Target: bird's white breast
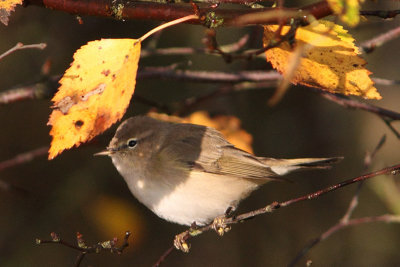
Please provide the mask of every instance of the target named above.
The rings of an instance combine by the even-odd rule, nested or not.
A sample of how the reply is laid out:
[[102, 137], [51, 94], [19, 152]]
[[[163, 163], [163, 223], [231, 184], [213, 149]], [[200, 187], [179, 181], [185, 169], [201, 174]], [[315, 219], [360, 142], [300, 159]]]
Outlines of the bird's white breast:
[[246, 196], [252, 191], [257, 188], [257, 184], [250, 180], [193, 171], [179, 183], [174, 183], [167, 177], [142, 177], [137, 173], [131, 173], [129, 174], [121, 172], [122, 168], [118, 166], [117, 162], [114, 162], [115, 166], [125, 179], [131, 191], [136, 198], [160, 217], [179, 224], [190, 225], [194, 222], [199, 225], [205, 224], [211, 221], [216, 217], [224, 214], [227, 209], [231, 206], [235, 208], [239, 201]]

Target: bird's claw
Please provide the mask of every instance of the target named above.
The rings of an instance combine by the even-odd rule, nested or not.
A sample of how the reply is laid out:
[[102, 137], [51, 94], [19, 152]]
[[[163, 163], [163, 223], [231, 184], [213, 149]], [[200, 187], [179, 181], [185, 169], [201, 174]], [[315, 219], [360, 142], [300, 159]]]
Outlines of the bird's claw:
[[223, 236], [224, 234], [224, 233], [228, 232], [231, 228], [226, 222], [227, 218], [225, 214], [214, 219], [213, 224], [212, 222], [211, 228], [215, 230], [216, 231], [218, 235]]
[[189, 235], [188, 231], [185, 231], [175, 236], [174, 243], [175, 248], [182, 251], [183, 252], [188, 253], [190, 249], [190, 244], [187, 243], [186, 240], [187, 239]]

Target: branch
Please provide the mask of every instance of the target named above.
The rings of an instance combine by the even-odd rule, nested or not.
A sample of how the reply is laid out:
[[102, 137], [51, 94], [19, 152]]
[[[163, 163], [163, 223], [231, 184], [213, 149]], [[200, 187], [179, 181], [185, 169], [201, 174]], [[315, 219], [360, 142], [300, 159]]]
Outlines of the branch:
[[19, 87], [7, 90], [3, 92], [0, 92], [0, 104], [7, 104], [23, 100], [32, 99], [47, 99], [52, 97], [56, 92], [59, 85], [58, 82], [62, 75], [55, 75], [55, 76], [43, 78], [46, 80], [37, 83]]
[[22, 153], [11, 159], [0, 162], [0, 172], [8, 168], [18, 166], [18, 165], [32, 161], [35, 158], [47, 154], [48, 148], [46, 145], [45, 147], [41, 147], [27, 152]]
[[[220, 221], [216, 228], [215, 221], [212, 223], [202, 227], [198, 227], [194, 226], [178, 235], [174, 243], [175, 246], [185, 252], [188, 252], [190, 246], [185, 242], [190, 238], [201, 234], [210, 230], [216, 230], [221, 235], [228, 230], [229, 230], [228, 225], [236, 224], [263, 214], [272, 212], [280, 208], [290, 206], [290, 205], [304, 201], [317, 199], [321, 196], [346, 186], [372, 178], [380, 175], [389, 174], [394, 175], [400, 173], [400, 164], [398, 164], [393, 166], [384, 168], [380, 170], [356, 177], [339, 183], [303, 196], [282, 202], [273, 202], [265, 207], [235, 216], [224, 218], [222, 224]], [[173, 249], [169, 248], [156, 263], [156, 267], [169, 256]], [[177, 238], [180, 243], [181, 244], [177, 244]], [[216, 220], [220, 220], [220, 218], [216, 218]], [[369, 219], [361, 219], [365, 221]]]
[[152, 79], [157, 78], [161, 79], [174, 80], [195, 82], [214, 83], [227, 83], [252, 82], [279, 81], [282, 77], [278, 72], [274, 71], [240, 71], [234, 72], [202, 71], [180, 70], [175, 70], [170, 68], [160, 67], [148, 67], [144, 69], [139, 71], [137, 75], [137, 79]]
[[[345, 228], [345, 227], [363, 223], [378, 221], [382, 218], [390, 217], [392, 215], [387, 215], [375, 217], [367, 217], [351, 220], [350, 219], [355, 209], [358, 205], [359, 194], [362, 188], [363, 182], [360, 182], [353, 197], [350, 202], [347, 210], [338, 223], [334, 225], [327, 230], [318, 237], [311, 241], [302, 249], [290, 263], [289, 266], [294, 266], [305, 254], [322, 241], [334, 233], [341, 229]], [[382, 147], [386, 140], [386, 135], [383, 135], [382, 137], [372, 152], [367, 152], [364, 161], [364, 169], [368, 168], [376, 154]], [[360, 223], [355, 223], [358, 221]]]
[[19, 42], [13, 47], [7, 51], [0, 55], [0, 60], [18, 50], [29, 49], [38, 49], [42, 50], [46, 48], [47, 44], [46, 43], [32, 44], [28, 45], [24, 45], [24, 44]]
[[382, 108], [369, 104], [357, 101], [346, 97], [341, 95], [334, 94], [324, 91], [316, 89], [315, 91], [325, 98], [335, 103], [345, 107], [348, 108], [352, 108], [364, 110], [389, 119], [396, 120], [400, 120], [400, 113], [386, 109]]
[[[200, 54], [217, 55], [221, 55], [218, 53], [216, 53], [206, 48], [179, 47], [157, 48], [154, 47], [150, 49], [145, 49], [141, 50], [140, 57], [143, 58], [156, 55], [166, 55], [170, 56], [175, 55], [196, 55]], [[236, 52], [245, 46], [250, 36], [246, 34], [242, 37], [236, 42], [231, 44], [221, 46], [220, 48], [226, 52], [231, 53]]]
[[[24, 0], [25, 6], [34, 5], [42, 6], [50, 9], [63, 11], [71, 14], [108, 17], [114, 18], [119, 20], [136, 19], [140, 19], [168, 21], [195, 14], [192, 4], [177, 4], [149, 2], [121, 1], [109, 0]], [[256, 8], [252, 9], [248, 8], [243, 9], [231, 8], [224, 8], [202, 7], [198, 9], [200, 19], [187, 22], [193, 24], [209, 25], [211, 27], [219, 26], [222, 22], [222, 26], [241, 26], [255, 24], [276, 24], [283, 20], [288, 22], [292, 17], [294, 11], [298, 16], [311, 15], [317, 19], [331, 15], [332, 11], [326, 1], [321, 1], [298, 9], [288, 8], [281, 8], [280, 12], [287, 12], [292, 15], [282, 17], [280, 13], [277, 13], [277, 9], [271, 8]], [[237, 22], [242, 16], [256, 14], [256, 13], [263, 14], [266, 18], [262, 19], [257, 15], [253, 19], [249, 18], [239, 23]]]
[[360, 45], [360, 51], [363, 53], [370, 53], [374, 51], [377, 48], [381, 46], [387, 42], [392, 40], [400, 36], [400, 26], [393, 29], [392, 29], [385, 33], [379, 35], [371, 39], [364, 42]]
[[77, 245], [71, 244], [61, 239], [56, 233], [52, 232], [51, 235], [52, 240], [46, 240], [36, 239], [36, 244], [40, 245], [41, 244], [59, 244], [71, 248], [80, 252], [78, 255], [74, 266], [79, 267], [83, 259], [86, 254], [95, 253], [97, 254], [104, 250], [110, 251], [112, 253], [116, 253], [121, 254], [125, 248], [129, 246], [128, 240], [131, 234], [128, 230], [125, 234], [123, 242], [119, 247], [115, 246], [119, 239], [115, 238], [111, 240], [100, 242], [91, 246], [87, 246], [83, 238], [82, 234], [78, 233], [76, 237], [77, 241]]
[[360, 15], [365, 16], [374, 16], [385, 19], [391, 19], [395, 17], [400, 14], [400, 10], [375, 10], [371, 11], [360, 11]]
[[332, 227], [325, 232], [319, 237], [311, 241], [296, 257], [293, 261], [288, 264], [288, 266], [295, 266], [299, 259], [300, 259], [312, 248], [317, 244], [326, 239], [338, 231], [351, 226], [355, 226], [367, 223], [377, 222], [396, 223], [400, 223], [400, 215], [393, 215], [387, 214], [379, 216], [371, 217], [365, 217], [353, 219], [346, 221], [341, 221], [337, 224]]
[[[46, 146], [23, 153], [22, 153], [11, 159], [0, 162], [0, 172], [8, 168], [14, 167], [31, 161], [32, 160], [36, 157], [38, 157], [47, 154], [48, 147]], [[24, 196], [28, 195], [29, 193], [28, 191], [20, 187], [11, 184], [4, 181], [0, 179], [0, 188], [4, 191], [13, 191]]]
[[400, 120], [400, 113], [389, 110], [365, 103], [360, 102], [341, 95], [334, 94], [320, 90], [314, 90], [322, 96], [327, 99], [335, 103], [347, 108], [352, 108], [364, 110], [374, 114], [378, 115], [395, 135], [400, 140], [400, 133], [392, 126], [392, 122]]

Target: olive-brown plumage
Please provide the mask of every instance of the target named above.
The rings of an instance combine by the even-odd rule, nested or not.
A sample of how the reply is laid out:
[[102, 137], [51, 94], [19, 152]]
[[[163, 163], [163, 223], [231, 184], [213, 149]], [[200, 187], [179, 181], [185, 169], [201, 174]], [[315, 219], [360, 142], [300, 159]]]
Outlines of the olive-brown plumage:
[[280, 180], [280, 176], [297, 169], [306, 168], [325, 168], [341, 158], [276, 159], [257, 157], [236, 148], [230, 143], [215, 129], [197, 125], [165, 122], [144, 116], [137, 116], [125, 120], [118, 128], [106, 151], [97, 154], [102, 155], [108, 155], [112, 158], [112, 162], [128, 184], [130, 190], [136, 198], [160, 217], [179, 224], [190, 225], [194, 222], [199, 225], [208, 223], [218, 216], [222, 215], [230, 207], [235, 208], [240, 201], [261, 185], [271, 180]]

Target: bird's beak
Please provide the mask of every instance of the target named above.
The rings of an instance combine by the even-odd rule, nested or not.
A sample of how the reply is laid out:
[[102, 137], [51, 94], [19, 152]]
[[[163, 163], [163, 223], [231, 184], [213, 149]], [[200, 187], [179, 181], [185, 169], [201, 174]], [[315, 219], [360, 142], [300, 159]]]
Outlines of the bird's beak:
[[109, 148], [108, 148], [105, 150], [94, 154], [94, 156], [110, 156], [110, 155], [115, 153], [115, 151], [113, 149]]

